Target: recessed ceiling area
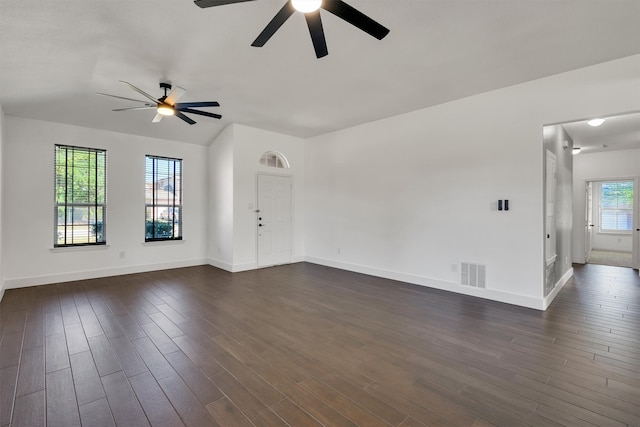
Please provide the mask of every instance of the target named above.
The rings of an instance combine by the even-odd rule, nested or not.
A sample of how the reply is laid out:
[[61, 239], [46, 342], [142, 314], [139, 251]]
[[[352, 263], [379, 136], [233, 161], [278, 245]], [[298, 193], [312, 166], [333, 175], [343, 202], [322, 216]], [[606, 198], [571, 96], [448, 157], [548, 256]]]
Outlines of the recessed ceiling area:
[[[391, 30], [385, 38], [379, 41], [325, 10], [320, 9], [329, 54], [317, 60], [304, 17], [296, 11], [263, 48], [251, 47], [252, 41], [283, 5], [285, 0], [261, 0], [201, 9], [191, 0], [0, 0], [0, 106], [10, 115], [204, 145], [208, 145], [228, 123], [235, 123], [300, 137], [315, 136], [547, 76], [640, 53], [639, 0], [516, 0], [405, 0], [400, 3], [387, 0], [351, 0], [347, 3]], [[115, 112], [111, 109], [127, 107], [119, 100], [96, 96], [96, 92], [132, 96], [119, 80], [128, 81], [150, 94], [158, 94], [158, 82], [165, 81], [188, 89], [181, 102], [217, 99], [222, 120], [203, 118], [189, 127], [177, 119], [153, 123], [154, 111]]]
[[640, 112], [628, 113], [602, 117], [604, 120], [601, 125], [595, 126], [589, 125], [589, 119], [562, 124], [563, 127], [572, 138], [574, 147], [580, 147], [580, 153], [592, 153], [606, 151], [640, 148]]

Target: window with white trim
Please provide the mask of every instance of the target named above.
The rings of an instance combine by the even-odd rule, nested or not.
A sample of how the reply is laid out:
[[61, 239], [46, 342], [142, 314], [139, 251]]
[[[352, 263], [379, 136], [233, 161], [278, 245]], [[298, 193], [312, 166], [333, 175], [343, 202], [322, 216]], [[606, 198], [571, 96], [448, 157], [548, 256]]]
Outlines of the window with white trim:
[[64, 247], [88, 245], [104, 245], [106, 241], [106, 150], [62, 145], [55, 145], [54, 222], [54, 247]]
[[150, 155], [146, 155], [145, 194], [145, 241], [182, 240], [182, 159], [177, 159]]
[[264, 166], [285, 169], [289, 169], [290, 167], [289, 163], [285, 156], [278, 152], [268, 151], [263, 154], [258, 163]]
[[600, 232], [631, 233], [633, 225], [633, 209], [634, 187], [633, 181], [609, 181], [601, 183], [600, 218]]

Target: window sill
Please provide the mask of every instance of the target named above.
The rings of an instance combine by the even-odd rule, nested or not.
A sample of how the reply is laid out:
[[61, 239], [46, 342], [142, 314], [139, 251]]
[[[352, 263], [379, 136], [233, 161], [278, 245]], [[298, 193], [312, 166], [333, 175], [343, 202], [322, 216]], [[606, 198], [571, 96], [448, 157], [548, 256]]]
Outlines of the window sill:
[[598, 231], [595, 233], [605, 235], [613, 235], [626, 236], [630, 236], [632, 235], [632, 231]]
[[81, 246], [76, 246], [54, 247], [48, 250], [52, 253], [62, 253], [66, 252], [87, 251], [96, 251], [109, 249], [110, 245], [83, 245]]
[[179, 240], [164, 240], [154, 241], [144, 242], [143, 241], [142, 246], [149, 247], [161, 245], [173, 245], [186, 243], [185, 242], [184, 238]]

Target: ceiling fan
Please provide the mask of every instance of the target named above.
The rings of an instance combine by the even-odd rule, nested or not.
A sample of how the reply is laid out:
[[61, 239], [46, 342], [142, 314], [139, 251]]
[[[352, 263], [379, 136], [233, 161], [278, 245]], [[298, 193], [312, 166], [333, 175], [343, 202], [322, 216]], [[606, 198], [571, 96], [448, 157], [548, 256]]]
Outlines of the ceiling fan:
[[[275, 33], [294, 12], [298, 11], [304, 13], [317, 58], [325, 57], [328, 52], [320, 14], [320, 8], [327, 10], [342, 19], [348, 22], [379, 40], [383, 39], [389, 33], [388, 29], [341, 0], [288, 0], [281, 9], [252, 43], [253, 47], [262, 47]], [[196, 5], [203, 8], [256, 0], [194, 0]]]
[[214, 118], [221, 119], [222, 115], [194, 109], [192, 107], [217, 107], [221, 105], [217, 102], [213, 101], [209, 102], [193, 102], [177, 103], [176, 101], [186, 93], [185, 89], [179, 86], [172, 87], [170, 83], [160, 82], [159, 87], [164, 90], [164, 95], [157, 99], [133, 85], [125, 81], [120, 81], [148, 99], [148, 100], [140, 100], [129, 98], [103, 93], [97, 93], [98, 95], [107, 96], [141, 103], [145, 106], [113, 109], [112, 111], [126, 111], [156, 109], [156, 114], [152, 121], [153, 123], [160, 122], [163, 117], [174, 115], [184, 121], [191, 125], [197, 123], [183, 113], [195, 114]]

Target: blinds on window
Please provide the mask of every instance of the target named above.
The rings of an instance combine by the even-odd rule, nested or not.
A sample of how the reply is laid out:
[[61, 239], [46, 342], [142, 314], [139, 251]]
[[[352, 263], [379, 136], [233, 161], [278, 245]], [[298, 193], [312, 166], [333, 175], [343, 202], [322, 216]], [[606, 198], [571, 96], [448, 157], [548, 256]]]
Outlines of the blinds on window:
[[601, 218], [600, 229], [603, 231], [631, 231], [633, 226], [633, 181], [621, 181], [617, 182], [601, 182]]
[[55, 171], [54, 229], [54, 247], [85, 245], [106, 244], [106, 150], [62, 145], [55, 145]]
[[157, 156], [147, 155], [146, 160], [145, 189], [145, 204], [146, 229], [145, 241], [170, 240], [182, 239], [182, 159], [177, 159]]

